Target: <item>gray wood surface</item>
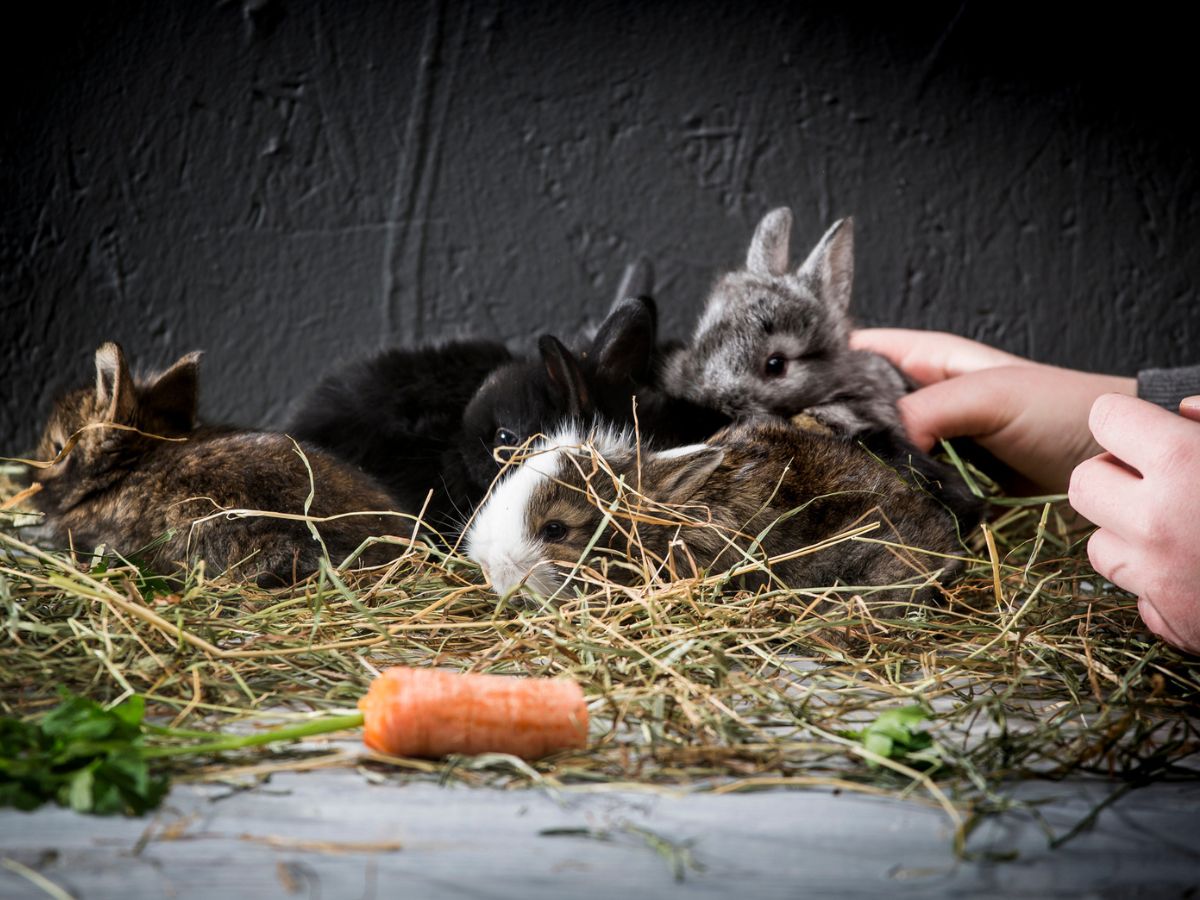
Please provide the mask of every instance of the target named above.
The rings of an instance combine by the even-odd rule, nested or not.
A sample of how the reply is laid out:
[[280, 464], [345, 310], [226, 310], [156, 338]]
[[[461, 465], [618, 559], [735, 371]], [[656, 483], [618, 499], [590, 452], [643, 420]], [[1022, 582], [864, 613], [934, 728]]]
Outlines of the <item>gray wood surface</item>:
[[[371, 781], [352, 769], [277, 774], [257, 789], [236, 792], [214, 785], [177, 785], [159, 814], [141, 819], [92, 818], [52, 807], [29, 814], [0, 812], [0, 856], [37, 872], [77, 898], [226, 898], [252, 896], [323, 898], [453, 898], [893, 896], [1186, 897], [1200, 893], [1200, 784], [1158, 784], [1129, 793], [1102, 812], [1092, 827], [1058, 850], [1050, 850], [1045, 830], [1027, 813], [987, 821], [972, 837], [969, 847], [978, 854], [1017, 854], [1013, 861], [955, 861], [946, 816], [920, 804], [819, 790], [762, 792], [736, 795], [486, 789]], [[1115, 787], [1112, 783], [1077, 782], [1022, 784], [1017, 793], [1026, 800], [1042, 799], [1041, 814], [1055, 833], [1064, 834]], [[0, 867], [0, 897], [45, 897], [27, 877]], [[658, 838], [691, 850], [677, 881], [669, 854], [653, 847]], [[551, 835], [546, 829], [577, 829], [588, 833]]]

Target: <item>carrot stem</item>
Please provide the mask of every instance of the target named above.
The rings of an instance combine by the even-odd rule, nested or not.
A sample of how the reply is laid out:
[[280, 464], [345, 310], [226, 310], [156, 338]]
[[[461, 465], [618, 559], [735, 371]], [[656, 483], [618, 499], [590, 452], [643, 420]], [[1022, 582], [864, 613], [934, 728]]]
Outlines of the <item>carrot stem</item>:
[[171, 738], [190, 738], [206, 740], [211, 740], [217, 732], [192, 729], [173, 728], [143, 721], [142, 726], [143, 730], [150, 734], [163, 736]]
[[296, 725], [286, 726], [248, 735], [229, 735], [212, 741], [186, 745], [146, 748], [141, 755], [146, 758], [156, 758], [172, 756], [208, 754], [235, 750], [277, 742], [297, 740], [311, 736], [362, 727], [364, 720], [362, 712], [322, 718]]

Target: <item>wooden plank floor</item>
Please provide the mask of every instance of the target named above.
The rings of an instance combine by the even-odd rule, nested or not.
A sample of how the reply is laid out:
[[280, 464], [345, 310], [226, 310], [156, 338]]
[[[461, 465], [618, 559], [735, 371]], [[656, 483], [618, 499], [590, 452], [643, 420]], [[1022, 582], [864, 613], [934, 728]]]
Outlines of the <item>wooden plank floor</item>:
[[[425, 784], [372, 783], [352, 769], [279, 774], [258, 789], [236, 792], [210, 785], [176, 787], [159, 814], [141, 819], [93, 818], [50, 807], [31, 814], [0, 811], [0, 857], [13, 861], [0, 868], [0, 897], [46, 897], [13, 863], [39, 873], [74, 898], [229, 898], [245, 897], [352, 898], [553, 898], [885, 896], [1200, 897], [1200, 784], [1158, 784], [1131, 792], [1101, 813], [1095, 826], [1058, 850], [1049, 850], [1045, 833], [1029, 814], [985, 823], [970, 841], [975, 853], [1017, 854], [1015, 861], [955, 861], [945, 815], [923, 805], [827, 791], [772, 791], [735, 795], [481, 789]], [[1018, 793], [1026, 799], [1053, 798], [1039, 810], [1049, 826], [1063, 834], [1111, 791], [1113, 784], [1071, 782], [1023, 784]], [[677, 881], [670, 852], [655, 846], [660, 840], [691, 849], [692, 861], [677, 853], [682, 879]]]

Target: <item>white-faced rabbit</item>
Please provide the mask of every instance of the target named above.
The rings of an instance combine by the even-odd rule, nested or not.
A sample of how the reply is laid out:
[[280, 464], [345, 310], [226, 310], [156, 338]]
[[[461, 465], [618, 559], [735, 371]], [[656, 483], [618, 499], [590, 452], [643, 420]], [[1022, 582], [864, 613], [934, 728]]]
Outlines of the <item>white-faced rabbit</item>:
[[[556, 591], [594, 540], [593, 556], [620, 563], [633, 557], [633, 565], [608, 566], [609, 577], [622, 582], [641, 573], [643, 561], [661, 573], [692, 574], [692, 559], [700, 570], [726, 571], [753, 558], [785, 557], [770, 567], [774, 577], [790, 587], [816, 589], [844, 585], [868, 590], [882, 585], [919, 584], [928, 572], [955, 573], [957, 566], [938, 554], [953, 554], [959, 547], [956, 522], [942, 504], [914, 487], [854, 443], [777, 421], [730, 426], [706, 443], [662, 451], [638, 448], [630, 434], [568, 426], [534, 445], [514, 472], [496, 486], [467, 533], [467, 553], [482, 567], [496, 592], [503, 595], [523, 584], [544, 597]], [[869, 536], [892, 544], [846, 540], [813, 552], [795, 553], [871, 522], [879, 525]], [[740, 584], [763, 583], [767, 575], [751, 566]], [[900, 549], [898, 545], [932, 551], [931, 555]], [[890, 589], [891, 600], [912, 591]], [[599, 529], [607, 517], [612, 519], [600, 535]]]
[[[96, 386], [77, 390], [58, 400], [40, 441], [39, 456], [58, 461], [34, 472], [41, 489], [32, 502], [46, 517], [42, 531], [61, 543], [89, 550], [100, 544], [126, 555], [133, 555], [156, 572], [169, 573], [178, 565], [204, 560], [210, 575], [229, 569], [233, 575], [268, 585], [289, 584], [317, 569], [322, 551], [305, 522], [262, 516], [200, 520], [224, 508], [302, 515], [311, 488], [315, 491], [309, 512], [312, 517], [344, 516], [316, 525], [333, 563], [338, 564], [371, 536], [412, 533], [411, 519], [379, 514], [401, 508], [377, 482], [315, 447], [301, 446], [312, 470], [312, 482], [294, 443], [283, 434], [243, 431], [228, 427], [196, 427], [198, 353], [187, 354], [162, 374], [134, 381], [118, 344], [105, 343], [95, 352]], [[374, 564], [396, 557], [399, 548], [378, 543], [363, 554], [361, 561]]]
[[452, 534], [456, 523], [464, 520], [479, 495], [465, 491], [457, 479], [442, 479], [448, 458], [459, 445], [463, 412], [483, 381], [495, 369], [513, 361], [512, 355], [500, 342], [467, 340], [411, 349], [395, 348], [346, 364], [324, 378], [303, 398], [286, 431], [296, 437], [329, 450], [380, 480], [406, 509], [419, 510], [432, 489], [424, 519], [438, 532]]

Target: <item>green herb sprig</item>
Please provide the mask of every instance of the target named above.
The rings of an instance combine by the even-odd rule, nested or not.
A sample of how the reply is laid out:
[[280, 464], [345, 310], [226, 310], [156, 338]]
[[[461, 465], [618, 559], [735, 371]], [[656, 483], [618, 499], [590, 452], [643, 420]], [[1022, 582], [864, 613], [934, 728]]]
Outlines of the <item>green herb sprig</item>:
[[[358, 727], [362, 724], [362, 714], [335, 716], [248, 735], [210, 734], [198, 742], [196, 732], [181, 732], [144, 723], [145, 701], [135, 695], [108, 709], [94, 701], [61, 690], [62, 702], [36, 723], [10, 717], [0, 717], [0, 805], [30, 811], [49, 801], [85, 813], [140, 815], [158, 806], [169, 788], [169, 779], [160, 758], [189, 755], [205, 755]], [[148, 745], [148, 736], [173, 742]], [[179, 744], [179, 737], [192, 741]]]

